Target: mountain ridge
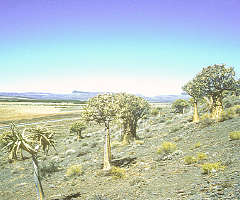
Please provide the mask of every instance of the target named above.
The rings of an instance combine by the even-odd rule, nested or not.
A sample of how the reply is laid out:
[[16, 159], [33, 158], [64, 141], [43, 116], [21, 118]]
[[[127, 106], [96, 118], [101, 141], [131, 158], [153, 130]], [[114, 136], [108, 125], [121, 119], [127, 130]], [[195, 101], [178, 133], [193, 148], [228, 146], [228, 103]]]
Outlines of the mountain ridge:
[[[103, 94], [107, 92], [93, 92], [81, 91], [73, 90], [72, 93], [66, 94], [62, 94], [43, 92], [0, 92], [0, 98], [7, 97], [11, 98], [15, 97], [20, 98], [24, 98], [38, 100], [75, 100], [86, 101], [91, 98], [99, 94]], [[177, 99], [189, 99], [189, 96], [184, 94], [176, 95], [160, 95], [152, 97], [145, 96], [140, 94], [135, 95], [140, 96], [147, 100], [151, 102], [169, 103], [174, 101]]]

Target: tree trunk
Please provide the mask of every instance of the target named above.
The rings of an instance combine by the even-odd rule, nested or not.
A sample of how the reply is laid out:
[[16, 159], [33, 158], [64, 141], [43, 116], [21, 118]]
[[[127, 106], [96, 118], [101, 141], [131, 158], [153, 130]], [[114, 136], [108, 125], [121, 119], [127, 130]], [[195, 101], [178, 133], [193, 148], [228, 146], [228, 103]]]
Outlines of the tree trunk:
[[44, 194], [42, 186], [40, 179], [39, 172], [38, 163], [34, 155], [32, 155], [32, 158], [34, 170], [34, 176], [35, 184], [37, 192], [38, 200], [43, 200], [44, 198]]
[[79, 140], [83, 139], [82, 134], [81, 136], [81, 131], [78, 131], [77, 134], [78, 141]]
[[204, 98], [207, 102], [208, 106], [208, 110], [211, 114], [212, 113], [213, 107], [213, 97], [211, 96], [207, 97], [204, 97]]
[[105, 135], [104, 153], [104, 165], [103, 170], [110, 170], [111, 168], [111, 153], [110, 138], [110, 128], [107, 128], [107, 131]]
[[195, 99], [194, 104], [194, 109], [193, 118], [193, 122], [197, 122], [195, 123], [199, 122], [199, 116], [198, 111], [197, 102]]
[[213, 105], [212, 114], [212, 118], [216, 120], [216, 121], [220, 121], [222, 116], [223, 110], [222, 100], [221, 97], [216, 97], [212, 100], [214, 100]]

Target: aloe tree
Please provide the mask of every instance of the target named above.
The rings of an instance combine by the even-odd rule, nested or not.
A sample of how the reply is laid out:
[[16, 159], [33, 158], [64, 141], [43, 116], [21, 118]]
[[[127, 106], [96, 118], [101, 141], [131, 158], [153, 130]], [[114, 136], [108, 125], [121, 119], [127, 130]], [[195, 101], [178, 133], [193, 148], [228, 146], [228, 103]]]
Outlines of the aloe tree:
[[110, 170], [111, 168], [111, 155], [110, 134], [110, 129], [111, 123], [116, 117], [116, 105], [114, 101], [114, 95], [112, 94], [101, 94], [88, 100], [87, 104], [84, 108], [82, 115], [83, 120], [88, 121], [86, 122], [92, 121], [97, 122], [97, 123], [105, 126], [106, 131], [105, 135], [104, 154], [104, 165], [103, 169], [106, 170]]
[[38, 164], [36, 157], [41, 147], [46, 155], [49, 149], [49, 146], [52, 146], [55, 150], [53, 138], [53, 133], [49, 131], [46, 130], [48, 129], [37, 128], [29, 129], [25, 129], [22, 131], [16, 127], [16, 125], [12, 123], [10, 126], [10, 130], [5, 132], [1, 135], [0, 140], [1, 145], [3, 148], [3, 150], [7, 150], [10, 159], [17, 160], [19, 159], [19, 155], [20, 153], [22, 160], [23, 158], [23, 151], [24, 151], [30, 154], [32, 158], [34, 170], [34, 175], [35, 183], [37, 191], [38, 198], [39, 200], [43, 200], [44, 198], [44, 194], [42, 186], [39, 175], [39, 171]]
[[172, 103], [172, 108], [176, 111], [174, 112], [183, 114], [186, 107], [187, 108], [189, 105], [188, 101], [187, 101], [183, 99], [178, 99]]
[[82, 139], [83, 138], [81, 132], [82, 134], [82, 131], [86, 129], [86, 125], [83, 121], [80, 121], [73, 123], [70, 128], [70, 132], [73, 133], [71, 132], [77, 133], [78, 140]]
[[130, 141], [138, 138], [136, 133], [138, 121], [149, 112], [150, 108], [149, 104], [146, 100], [141, 97], [136, 96], [134, 95], [123, 93], [119, 93], [115, 95], [115, 103], [117, 107], [117, 117], [121, 124], [123, 129], [123, 133], [122, 138], [123, 143], [129, 143]]
[[218, 65], [216, 64], [202, 69], [202, 70], [197, 76], [199, 81], [200, 87], [203, 92], [205, 97], [209, 97], [208, 98], [212, 104], [211, 114], [213, 119], [219, 120], [222, 114], [223, 110], [223, 106], [222, 102], [223, 98], [223, 92], [226, 91], [235, 91], [237, 88], [237, 82], [235, 79], [235, 73], [233, 68], [232, 67], [228, 67], [227, 68], [225, 64]]
[[193, 79], [188, 82], [182, 87], [183, 91], [184, 91], [193, 98], [194, 113], [193, 114], [193, 122], [199, 122], [199, 117], [198, 108], [197, 103], [198, 105], [198, 100], [203, 97], [204, 94], [200, 84], [200, 79], [199, 81], [198, 77], [194, 77]]

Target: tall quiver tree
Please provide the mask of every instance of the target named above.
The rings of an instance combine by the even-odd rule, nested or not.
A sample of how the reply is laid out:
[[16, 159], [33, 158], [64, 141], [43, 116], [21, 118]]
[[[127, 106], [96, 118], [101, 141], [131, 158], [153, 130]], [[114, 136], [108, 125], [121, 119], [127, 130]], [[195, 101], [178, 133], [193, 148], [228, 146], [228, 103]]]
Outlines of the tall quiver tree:
[[228, 67], [227, 68], [225, 64], [218, 65], [214, 64], [216, 65], [205, 67], [207, 68], [203, 68], [201, 72], [197, 75], [199, 80], [201, 90], [203, 91], [205, 97], [206, 96], [210, 98], [212, 102], [212, 107], [211, 112], [212, 118], [218, 121], [221, 119], [222, 111], [223, 113], [223, 106], [222, 102], [223, 98], [223, 92], [226, 91], [236, 91], [237, 87], [237, 82], [235, 79], [235, 73], [233, 68], [232, 67]]
[[194, 109], [193, 118], [193, 122], [199, 122], [199, 117], [198, 108], [197, 104], [199, 99], [202, 98], [203, 94], [203, 91], [201, 89], [198, 77], [195, 77], [194, 79], [185, 84], [182, 88], [185, 92], [193, 98], [193, 105]]
[[110, 128], [111, 122], [115, 119], [116, 115], [116, 107], [114, 101], [114, 95], [112, 94], [101, 94], [88, 100], [87, 104], [82, 113], [82, 119], [88, 122], [93, 121], [104, 125], [106, 130], [105, 136], [104, 153], [104, 165], [103, 169], [106, 170], [110, 170], [111, 168], [111, 156], [110, 135]]
[[136, 96], [134, 95], [123, 93], [119, 93], [115, 95], [115, 100], [117, 108], [117, 117], [120, 122], [123, 129], [122, 142], [128, 144], [129, 142], [138, 138], [136, 133], [138, 121], [149, 112], [150, 108], [149, 104], [146, 100], [141, 97]]

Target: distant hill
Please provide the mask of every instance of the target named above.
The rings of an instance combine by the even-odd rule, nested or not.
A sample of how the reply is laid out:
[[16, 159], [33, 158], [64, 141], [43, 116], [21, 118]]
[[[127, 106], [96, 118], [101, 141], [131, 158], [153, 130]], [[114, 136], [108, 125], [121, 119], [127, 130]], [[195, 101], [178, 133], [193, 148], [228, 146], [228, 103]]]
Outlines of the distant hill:
[[[56, 94], [52, 93], [36, 92], [25, 92], [21, 93], [9, 92], [0, 92], [0, 98], [13, 98], [13, 97], [17, 98], [21, 98], [39, 100], [74, 100], [87, 101], [88, 99], [93, 97], [99, 94], [103, 94], [105, 92], [92, 92], [78, 91], [74, 90], [72, 93], [68, 94]], [[172, 102], [176, 100], [177, 99], [189, 99], [189, 97], [190, 96], [186, 95], [181, 94], [183, 95], [161, 95], [153, 97], [148, 97], [140, 95], [137, 96], [140, 96], [151, 102], [161, 102], [165, 103], [168, 102]]]

